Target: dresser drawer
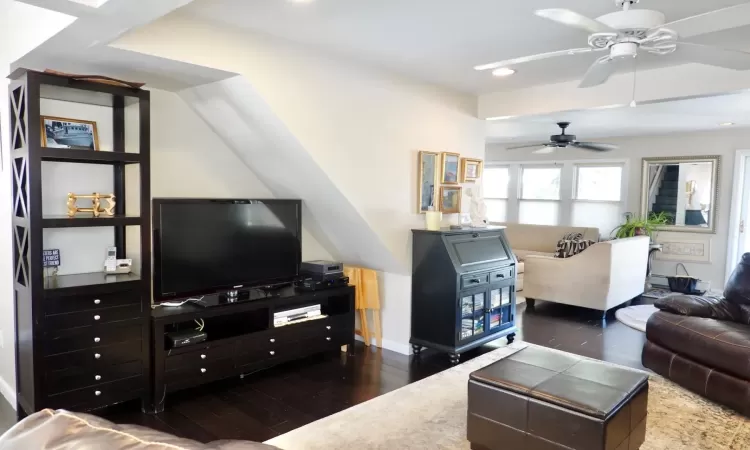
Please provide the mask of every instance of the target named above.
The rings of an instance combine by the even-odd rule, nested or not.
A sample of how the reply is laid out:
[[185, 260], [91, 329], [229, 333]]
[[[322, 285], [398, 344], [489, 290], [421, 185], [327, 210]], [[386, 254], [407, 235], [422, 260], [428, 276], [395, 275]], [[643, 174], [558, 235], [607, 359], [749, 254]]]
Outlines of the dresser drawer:
[[235, 369], [235, 362], [233, 358], [228, 358], [193, 366], [185, 366], [176, 370], [169, 371], [165, 373], [165, 382], [167, 386], [167, 390], [171, 391], [203, 384], [208, 382], [226, 378], [238, 373]]
[[481, 274], [477, 274], [465, 275], [461, 276], [461, 289], [471, 288], [488, 284], [489, 274], [487, 273], [483, 273]]
[[490, 283], [493, 283], [505, 281], [513, 279], [514, 275], [513, 269], [512, 267], [508, 267], [503, 269], [497, 270], [490, 273]]
[[48, 370], [52, 371], [66, 369], [75, 367], [90, 368], [100, 368], [113, 365], [117, 365], [141, 359], [142, 344], [140, 338], [139, 340], [95, 348], [64, 353], [52, 356], [48, 356], [45, 358]]
[[70, 391], [64, 393], [48, 396], [47, 400], [43, 406], [47, 408], [51, 408], [55, 409], [62, 408], [70, 410], [85, 410], [98, 408], [113, 404], [138, 398], [144, 393], [146, 384], [144, 377], [138, 376], [122, 380]]
[[45, 298], [44, 305], [44, 315], [51, 315], [62, 314], [85, 311], [93, 311], [116, 307], [132, 305], [140, 305], [141, 299], [139, 293], [130, 291], [126, 292], [108, 293], [96, 295], [90, 294], [86, 295], [64, 296]]
[[114, 322], [138, 318], [142, 315], [141, 305], [139, 305], [117, 307], [99, 311], [92, 311], [63, 314], [58, 314], [45, 317], [45, 321], [48, 330], [61, 330]]
[[292, 359], [321, 352], [337, 349], [344, 345], [351, 344], [352, 336], [351, 332], [338, 332], [310, 337], [275, 347], [262, 349], [258, 348], [245, 349], [237, 354], [236, 359], [238, 366], [269, 365], [285, 360]]
[[218, 346], [207, 346], [183, 353], [167, 356], [165, 366], [165, 370], [169, 371], [178, 369], [184, 367], [196, 367], [217, 361], [226, 358], [230, 358], [234, 355], [236, 347], [236, 343], [229, 343]]
[[278, 327], [262, 332], [249, 335], [244, 339], [241, 345], [246, 348], [272, 349], [279, 346], [289, 344], [309, 337], [340, 332], [347, 332], [351, 336], [354, 332], [354, 319], [353, 315], [341, 315], [327, 318]]
[[47, 373], [45, 384], [50, 393], [56, 394], [91, 386], [96, 386], [141, 375], [143, 374], [142, 362], [139, 360], [122, 364], [98, 368], [76, 367], [67, 370], [55, 371]]
[[102, 325], [98, 325], [73, 329], [47, 333], [44, 339], [44, 351], [46, 355], [51, 355], [85, 349], [95, 348], [125, 342], [139, 340], [142, 338], [142, 327], [141, 320], [126, 321]]

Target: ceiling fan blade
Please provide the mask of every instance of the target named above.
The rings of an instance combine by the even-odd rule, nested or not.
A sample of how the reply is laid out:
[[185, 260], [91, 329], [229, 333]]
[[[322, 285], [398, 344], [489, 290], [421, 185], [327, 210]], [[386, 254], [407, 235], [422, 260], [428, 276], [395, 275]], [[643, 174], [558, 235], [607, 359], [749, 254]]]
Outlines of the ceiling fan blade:
[[540, 149], [533, 152], [531, 153], [538, 154], [550, 154], [555, 152], [557, 148], [555, 147], [546, 147], [541, 149]]
[[680, 37], [685, 38], [743, 26], [750, 24], [750, 3], [743, 3], [745, 4], [736, 5], [668, 23], [657, 28], [668, 28], [678, 33]]
[[474, 69], [480, 71], [487, 70], [491, 70], [503, 67], [507, 67], [534, 61], [556, 57], [563, 56], [573, 55], [598, 51], [590, 47], [585, 48], [581, 48], [544, 53], [523, 57], [497, 62], [475, 66]]
[[612, 32], [617, 33], [618, 31], [599, 21], [592, 19], [570, 10], [564, 9], [546, 9], [534, 11], [536, 15], [568, 26], [580, 29], [589, 33], [597, 33]]
[[579, 86], [579, 88], [585, 88], [597, 86], [605, 83], [618, 68], [617, 60], [613, 59], [608, 55], [598, 59], [590, 66]]
[[686, 62], [692, 62], [738, 70], [750, 70], [750, 53], [742, 51], [725, 49], [717, 47], [703, 45], [683, 42], [679, 42], [676, 51], [670, 55], [670, 58], [677, 59]]
[[516, 150], [532, 148], [545, 147], [546, 147], [550, 144], [547, 142], [543, 143], [531, 144], [526, 145], [510, 147], [507, 147], [506, 150]]
[[588, 142], [574, 142], [568, 145], [576, 148], [595, 151], [603, 152], [615, 150], [619, 147], [611, 144]]

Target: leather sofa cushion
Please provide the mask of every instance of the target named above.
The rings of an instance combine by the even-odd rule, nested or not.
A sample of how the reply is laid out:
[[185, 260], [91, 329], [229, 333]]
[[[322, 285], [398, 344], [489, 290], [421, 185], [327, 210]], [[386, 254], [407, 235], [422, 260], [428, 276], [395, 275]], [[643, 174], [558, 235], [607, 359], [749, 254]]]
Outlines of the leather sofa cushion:
[[688, 295], [677, 294], [668, 296], [655, 301], [654, 306], [661, 310], [680, 315], [698, 317], [709, 318], [728, 321], [733, 321], [748, 324], [743, 319], [743, 315], [739, 306], [719, 297]]
[[711, 368], [717, 369], [745, 380], [750, 380], [750, 327], [738, 323], [705, 318], [683, 316], [661, 311], [651, 316], [647, 324], [646, 334], [648, 340], [667, 349], [685, 356], [690, 359]]
[[146, 428], [132, 425], [118, 425], [101, 418], [86, 414], [72, 413], [67, 411], [46, 409], [31, 415], [15, 425], [0, 438], [0, 450], [42, 449], [49, 450], [116, 450], [120, 449], [135, 450], [271, 450], [277, 447], [252, 442], [232, 441], [219, 441], [208, 444], [203, 444]]

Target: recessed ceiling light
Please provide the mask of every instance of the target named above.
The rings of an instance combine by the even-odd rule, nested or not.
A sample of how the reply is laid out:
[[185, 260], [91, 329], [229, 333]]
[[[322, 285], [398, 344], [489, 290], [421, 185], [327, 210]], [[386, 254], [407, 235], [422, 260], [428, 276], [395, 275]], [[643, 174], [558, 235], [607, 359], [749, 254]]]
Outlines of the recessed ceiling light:
[[492, 74], [497, 77], [504, 77], [512, 75], [516, 73], [517, 72], [513, 69], [507, 68], [500, 68], [493, 70]]
[[517, 116], [496, 116], [492, 117], [489, 117], [484, 120], [488, 121], [497, 121], [510, 119], [515, 117]]
[[732, 122], [723, 122], [725, 123], [720, 123], [720, 126], [732, 126], [736, 124]]

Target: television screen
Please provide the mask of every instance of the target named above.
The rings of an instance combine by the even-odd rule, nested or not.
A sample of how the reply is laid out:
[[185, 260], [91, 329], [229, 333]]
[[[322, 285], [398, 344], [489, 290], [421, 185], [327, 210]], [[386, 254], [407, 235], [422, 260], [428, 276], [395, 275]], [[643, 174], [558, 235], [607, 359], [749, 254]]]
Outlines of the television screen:
[[154, 199], [154, 296], [156, 300], [212, 292], [222, 289], [237, 287], [261, 286], [290, 281], [298, 275], [301, 258], [301, 202], [297, 200], [250, 200]]

